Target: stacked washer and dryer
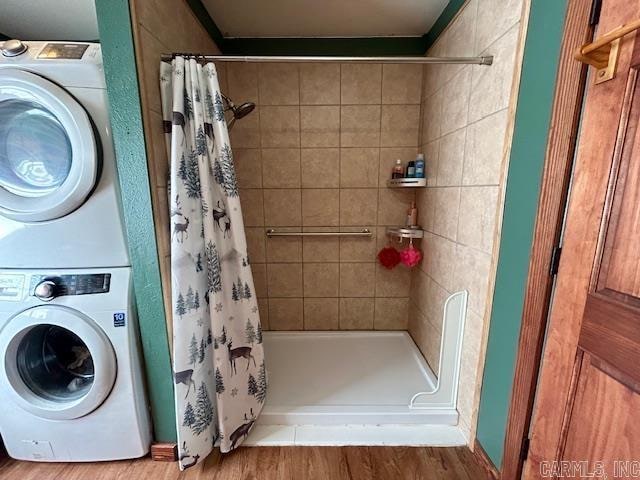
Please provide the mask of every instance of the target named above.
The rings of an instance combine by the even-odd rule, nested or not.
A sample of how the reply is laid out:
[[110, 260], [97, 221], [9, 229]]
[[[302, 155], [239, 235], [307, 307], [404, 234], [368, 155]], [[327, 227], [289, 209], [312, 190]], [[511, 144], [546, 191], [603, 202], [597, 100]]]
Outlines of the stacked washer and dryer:
[[142, 372], [130, 265], [121, 213], [100, 46], [92, 43], [26, 42], [11, 40], [0, 44], [0, 432], [9, 454], [16, 459], [44, 461], [90, 461], [134, 458], [146, 454], [150, 445], [151, 428]]

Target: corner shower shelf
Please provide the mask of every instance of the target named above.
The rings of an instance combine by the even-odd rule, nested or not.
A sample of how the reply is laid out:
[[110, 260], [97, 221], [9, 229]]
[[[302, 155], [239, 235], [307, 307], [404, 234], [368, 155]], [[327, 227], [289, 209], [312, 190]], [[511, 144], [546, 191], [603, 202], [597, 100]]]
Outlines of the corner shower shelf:
[[404, 227], [387, 227], [387, 235], [388, 235], [400, 238], [419, 239], [424, 238], [424, 232], [421, 227], [410, 228]]
[[387, 179], [387, 186], [391, 188], [407, 188], [426, 187], [427, 183], [426, 178], [397, 178], [393, 179]]

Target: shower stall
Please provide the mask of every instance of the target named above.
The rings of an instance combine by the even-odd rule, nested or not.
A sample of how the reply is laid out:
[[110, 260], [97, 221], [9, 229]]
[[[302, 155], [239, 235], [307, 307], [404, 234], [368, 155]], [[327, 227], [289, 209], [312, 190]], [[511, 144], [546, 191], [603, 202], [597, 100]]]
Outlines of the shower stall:
[[[411, 57], [249, 57], [217, 56], [204, 58], [218, 61], [223, 107], [231, 135], [256, 294], [264, 331], [261, 338], [264, 345], [269, 388], [264, 408], [246, 442], [251, 445], [332, 445], [349, 444], [388, 445], [462, 445], [468, 441], [458, 427], [457, 399], [468, 292], [452, 290], [429, 309], [435, 326], [427, 345], [415, 338], [418, 334], [411, 325], [408, 304], [425, 305], [411, 289], [414, 274], [405, 265], [389, 271], [377, 263], [376, 252], [381, 246], [408, 246], [426, 239], [422, 227], [405, 228], [403, 203], [419, 204], [427, 179], [391, 179], [388, 159], [381, 160], [382, 145], [407, 143], [415, 146], [396, 153], [407, 155], [416, 150], [425, 127], [417, 128], [425, 120], [421, 100], [426, 64], [490, 66], [493, 57], [457, 58]], [[349, 111], [361, 109], [362, 85], [377, 73], [410, 74], [419, 96], [394, 99], [395, 89], [381, 86], [381, 100], [371, 98], [374, 108], [363, 112], [375, 115], [380, 109], [379, 139], [368, 138], [366, 115], [351, 121]], [[302, 100], [303, 69], [318, 64], [325, 68], [307, 75], [322, 91], [322, 75], [338, 68], [340, 96], [337, 100]], [[384, 122], [399, 120], [401, 114], [418, 123], [399, 131]], [[257, 92], [238, 90], [253, 70], [258, 85]], [[320, 166], [337, 153], [337, 179], [329, 179], [333, 172]], [[354, 90], [349, 98], [349, 76], [356, 77]], [[297, 76], [297, 92], [292, 96], [288, 90], [293, 87], [292, 76]], [[337, 257], [326, 252], [337, 245]], [[372, 154], [369, 165], [362, 154]], [[289, 105], [295, 96], [301, 105]], [[243, 101], [236, 106], [230, 96]], [[354, 167], [363, 169], [360, 178]], [[407, 65], [408, 70], [392, 70]]]

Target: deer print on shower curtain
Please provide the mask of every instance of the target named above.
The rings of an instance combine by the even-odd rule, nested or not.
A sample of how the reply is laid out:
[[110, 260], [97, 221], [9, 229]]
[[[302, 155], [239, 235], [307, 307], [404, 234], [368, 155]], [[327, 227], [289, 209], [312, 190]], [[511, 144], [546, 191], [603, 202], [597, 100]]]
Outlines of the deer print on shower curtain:
[[173, 365], [180, 468], [184, 469], [203, 461], [216, 445], [225, 453], [238, 447], [249, 434], [261, 410], [266, 397], [267, 383], [260, 320], [247, 248], [233, 160], [215, 66], [211, 63], [204, 65], [177, 56], [171, 63], [162, 62], [160, 75], [164, 126], [170, 158], [171, 275], [173, 327]]

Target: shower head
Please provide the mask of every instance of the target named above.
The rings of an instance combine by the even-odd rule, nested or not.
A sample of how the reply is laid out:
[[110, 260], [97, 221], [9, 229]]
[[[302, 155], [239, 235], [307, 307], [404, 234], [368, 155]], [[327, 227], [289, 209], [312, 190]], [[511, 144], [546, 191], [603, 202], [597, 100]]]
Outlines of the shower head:
[[234, 108], [236, 109], [232, 111], [236, 119], [240, 119], [246, 116], [252, 112], [255, 108], [255, 103], [251, 102], [246, 102]]
[[251, 113], [255, 108], [255, 103], [251, 102], [245, 102], [238, 106], [235, 105], [231, 99], [226, 96], [227, 95], [222, 94], [222, 96], [225, 101], [227, 106], [224, 111], [231, 111], [232, 115], [231, 119], [228, 123], [228, 128], [231, 129], [236, 120], [243, 118]]

